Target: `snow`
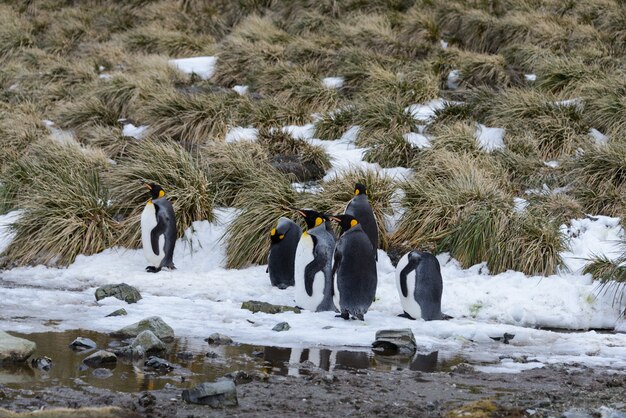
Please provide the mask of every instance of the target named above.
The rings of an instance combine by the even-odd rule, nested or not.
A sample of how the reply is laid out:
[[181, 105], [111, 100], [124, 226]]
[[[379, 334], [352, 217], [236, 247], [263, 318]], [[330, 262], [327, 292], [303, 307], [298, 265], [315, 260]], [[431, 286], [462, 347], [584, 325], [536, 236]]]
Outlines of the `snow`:
[[510, 358], [506, 358], [501, 360], [500, 364], [488, 366], [473, 366], [476, 370], [487, 373], [505, 373], [509, 374], [520, 373], [521, 371], [528, 370], [545, 367], [544, 363], [538, 362], [532, 362], [524, 363], [516, 362]]
[[211, 78], [215, 71], [215, 66], [217, 61], [217, 57], [209, 56], [203, 56], [199, 57], [173, 59], [168, 61], [171, 66], [186, 74], [195, 74], [202, 79], [207, 80]]
[[10, 229], [10, 225], [18, 219], [21, 211], [13, 211], [0, 217], [0, 254], [5, 251], [8, 246], [14, 237], [14, 233]]
[[242, 96], [247, 94], [249, 89], [250, 88], [246, 85], [235, 85], [232, 89], [240, 95]]
[[608, 143], [609, 138], [605, 135], [596, 129], [595, 128], [591, 128], [589, 132], [589, 134], [595, 141], [595, 143], [599, 145]]
[[495, 128], [487, 127], [481, 124], [477, 124], [477, 129], [475, 135], [479, 148], [486, 152], [492, 152], [496, 150], [506, 148], [503, 140], [505, 132], [505, 129], [501, 128]]
[[343, 77], [327, 77], [322, 80], [323, 85], [327, 88], [332, 89], [338, 89], [342, 87], [345, 81]]
[[429, 137], [423, 134], [410, 132], [404, 135], [404, 138], [415, 148], [423, 149], [424, 148], [429, 148], [432, 146]]
[[512, 200], [514, 200], [514, 211], [517, 213], [521, 213], [525, 211], [529, 204], [529, 202], [525, 199], [517, 197], [516, 197]]
[[551, 161], [544, 162], [544, 165], [548, 166], [546, 167], [554, 168], [554, 169], [559, 167], [560, 165], [559, 161], [553, 160]]
[[447, 49], [449, 44], [447, 44], [449, 43], [441, 39], [440, 40], [440, 47], [443, 49]]
[[230, 127], [228, 132], [225, 137], [225, 142], [234, 142], [245, 141], [252, 142], [256, 141], [258, 134], [258, 130], [254, 128], [248, 127]]
[[435, 117], [435, 111], [442, 108], [446, 106], [447, 102], [442, 98], [432, 100], [425, 104], [413, 104], [407, 107], [405, 111], [409, 113], [417, 120], [428, 122]]
[[457, 89], [459, 87], [460, 77], [460, 71], [458, 70], [453, 70], [448, 74], [447, 81], [447, 85], [448, 89], [453, 90]]
[[[196, 221], [186, 233], [186, 240], [178, 240], [174, 258], [178, 270], [150, 274], [144, 271], [145, 263], [141, 250], [112, 248], [91, 256], [80, 256], [68, 268], [24, 267], [3, 271], [0, 280], [0, 329], [29, 332], [83, 328], [103, 332], [110, 332], [149, 316], [158, 315], [173, 327], [177, 335], [189, 339], [202, 347], [202, 338], [213, 332], [225, 333], [239, 343], [268, 344], [292, 347], [347, 346], [368, 348], [378, 329], [412, 328], [420, 351], [460, 352], [465, 358], [497, 363], [486, 368], [485, 372], [514, 372], [548, 363], [580, 364], [626, 371], [626, 335], [589, 332], [562, 333], [539, 329], [539, 327], [578, 329], [615, 327], [621, 307], [611, 305], [612, 295], [599, 294], [590, 277], [572, 273], [564, 273], [548, 277], [530, 277], [518, 272], [509, 271], [496, 275], [489, 275], [483, 263], [464, 270], [447, 254], [439, 254], [444, 284], [442, 310], [456, 319], [446, 321], [411, 321], [397, 317], [401, 310], [395, 283], [394, 268], [386, 254], [379, 249], [377, 297], [363, 321], [345, 321], [335, 317], [333, 312], [289, 312], [273, 315], [242, 310], [241, 303], [248, 300], [260, 300], [275, 304], [294, 305], [293, 288], [280, 290], [271, 286], [265, 264], [241, 270], [224, 269], [225, 243], [221, 239], [226, 227], [237, 213], [236, 209], [223, 208], [215, 210], [216, 222]], [[577, 257], [624, 235], [614, 218], [572, 220], [570, 235], [571, 255]], [[94, 290], [101, 285], [123, 282], [137, 287], [144, 298], [131, 306], [113, 297], [95, 302]], [[4, 245], [10, 240], [5, 227], [20, 214], [13, 212], [0, 217], [0, 232]], [[291, 330], [279, 333], [272, 331], [272, 327], [282, 321], [289, 322]], [[126, 317], [105, 317], [109, 312], [122, 307], [129, 311]], [[506, 333], [515, 337], [506, 345], [491, 339]], [[530, 363], [517, 363], [512, 360], [526, 355]]]
[[67, 145], [80, 147], [80, 143], [76, 140], [74, 135], [72, 131], [57, 128], [54, 122], [49, 120], [43, 120], [44, 125], [45, 125], [50, 133], [50, 138], [54, 141], [61, 145]]
[[536, 81], [537, 76], [534, 74], [525, 74], [525, 79], [528, 81]]
[[140, 139], [144, 136], [146, 129], [147, 131], [148, 126], [144, 125], [136, 126], [131, 123], [127, 123], [129, 124], [124, 124], [122, 132], [122, 135], [126, 137], [132, 137], [136, 139]]

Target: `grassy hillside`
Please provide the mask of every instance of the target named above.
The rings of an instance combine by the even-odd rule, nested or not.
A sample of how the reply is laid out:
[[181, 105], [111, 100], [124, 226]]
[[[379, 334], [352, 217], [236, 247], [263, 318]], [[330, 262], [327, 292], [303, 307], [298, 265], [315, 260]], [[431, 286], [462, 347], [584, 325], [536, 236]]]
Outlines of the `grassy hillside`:
[[[5, 266], [38, 263], [68, 265], [79, 253], [92, 254], [112, 245], [139, 246], [138, 216], [145, 197], [137, 180], [146, 179], [162, 184], [176, 207], [180, 234], [196, 220], [210, 219], [215, 206], [234, 206], [243, 210], [227, 232], [228, 266], [237, 268], [267, 260], [268, 232], [280, 216], [291, 215], [286, 206], [307, 206], [336, 212], [346, 204], [356, 180], [367, 183], [380, 226], [396, 205], [405, 209], [394, 232], [381, 231], [381, 243], [393, 253], [416, 247], [450, 252], [466, 267], [485, 260], [493, 273], [513, 269], [530, 274], [552, 274], [561, 263], [559, 253], [565, 245], [558, 226], [584, 214], [618, 216], [626, 215], [626, 6], [620, 1], [567, 2], [552, 0], [500, 1], [355, 0], [121, 1], [112, 0], [81, 2], [52, 0], [35, 2], [9, 1], [0, 2], [0, 193], [0, 212], [21, 208], [25, 215], [13, 226], [17, 239], [1, 258]], [[324, 149], [279, 132], [284, 125], [315, 123], [316, 138], [334, 140], [356, 124], [360, 129], [356, 144], [368, 148], [365, 159], [384, 167], [409, 167], [416, 173], [409, 181], [395, 182], [375, 173], [356, 171], [324, 183], [321, 179], [331, 165]], [[167, 65], [170, 58], [217, 56], [216, 72], [210, 80], [184, 74]], [[505, 129], [504, 148], [486, 153], [475, 140], [477, 123]], [[424, 128], [405, 108], [438, 98], [449, 101]], [[225, 134], [234, 126], [259, 128], [259, 139], [255, 144], [225, 143]], [[624, 268], [604, 259], [588, 267], [598, 278], [625, 280]], [[324, 188], [318, 196], [293, 190], [293, 181], [315, 181]], [[431, 148], [414, 147], [405, 136], [421, 130], [431, 137]], [[142, 140], [123, 135], [123, 123], [149, 126]], [[327, 87], [322, 80], [327, 77], [343, 77], [341, 88]], [[591, 129], [609, 138], [604, 144], [589, 133]], [[231, 87], [246, 85], [249, 93], [240, 95]], [[523, 210], [516, 206], [516, 197], [527, 201]]]

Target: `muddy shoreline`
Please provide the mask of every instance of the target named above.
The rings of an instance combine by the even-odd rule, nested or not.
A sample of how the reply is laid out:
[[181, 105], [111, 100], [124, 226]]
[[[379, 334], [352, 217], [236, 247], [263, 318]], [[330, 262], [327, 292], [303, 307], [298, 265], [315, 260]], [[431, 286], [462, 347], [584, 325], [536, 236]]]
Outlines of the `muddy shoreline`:
[[16, 412], [55, 408], [101, 407], [116, 406], [124, 411], [122, 416], [178, 417], [231, 416], [245, 417], [266, 416], [280, 416], [284, 417], [367, 416], [395, 417], [400, 416], [431, 417], [458, 416], [466, 411], [471, 416], [515, 417], [520, 416], [561, 416], [565, 413], [574, 411], [600, 417], [602, 410], [611, 412], [610, 418], [626, 412], [626, 375], [606, 369], [592, 369], [587, 367], [552, 365], [515, 374], [492, 374], [477, 372], [470, 365], [459, 364], [449, 372], [427, 373], [403, 369], [390, 371], [364, 370], [335, 370], [331, 372], [311, 366], [307, 375], [293, 376], [241, 374], [238, 378], [237, 391], [239, 403], [237, 407], [218, 409], [185, 403], [181, 397], [181, 388], [172, 383], [161, 389], [125, 393], [84, 384], [72, 388], [52, 383], [47, 388], [34, 390], [9, 388], [0, 384], [0, 407]]

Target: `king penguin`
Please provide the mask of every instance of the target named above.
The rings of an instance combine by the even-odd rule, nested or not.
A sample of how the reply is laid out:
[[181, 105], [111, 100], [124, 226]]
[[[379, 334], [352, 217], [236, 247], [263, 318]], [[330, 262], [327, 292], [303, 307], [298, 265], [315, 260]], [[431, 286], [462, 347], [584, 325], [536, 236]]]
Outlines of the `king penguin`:
[[141, 220], [141, 228], [142, 242], [144, 254], [149, 264], [146, 268], [147, 272], [157, 273], [164, 267], [171, 269], [175, 269], [173, 261], [173, 255], [177, 234], [176, 225], [176, 221], [172, 205], [165, 197], [165, 192], [159, 184], [143, 182], [141, 183], [150, 190], [150, 197], [142, 213]]
[[294, 286], [294, 262], [297, 246], [302, 232], [300, 227], [294, 222], [282, 216], [278, 221], [277, 227], [271, 230], [270, 235], [271, 243], [268, 261], [268, 271], [272, 285], [281, 289], [285, 289], [290, 286]]
[[379, 238], [378, 226], [371, 206], [368, 200], [368, 192], [366, 186], [361, 183], [356, 183], [355, 188], [354, 196], [345, 209], [344, 214], [350, 215], [356, 218], [371, 241], [373, 246], [375, 259], [377, 262], [378, 236]]
[[396, 267], [396, 283], [402, 307], [405, 313], [400, 316], [416, 319], [422, 318], [427, 321], [433, 320], [450, 319], [450, 317], [441, 313], [441, 301], [443, 285], [439, 262], [436, 257], [429, 253], [418, 251], [410, 251], [401, 258]]
[[332, 276], [332, 262], [335, 245], [335, 239], [330, 222], [325, 214], [310, 210], [293, 209], [304, 218], [309, 231], [303, 232], [297, 246], [295, 261], [295, 297], [296, 305], [302, 308], [316, 312], [325, 311], [334, 311], [332, 292], [333, 283]]
[[347, 320], [351, 317], [363, 320], [366, 312], [375, 298], [377, 283], [377, 275], [375, 255], [371, 241], [356, 218], [351, 215], [345, 214], [329, 217], [331, 219], [340, 223], [342, 233], [335, 247], [333, 268], [334, 284], [333, 300], [342, 318]]

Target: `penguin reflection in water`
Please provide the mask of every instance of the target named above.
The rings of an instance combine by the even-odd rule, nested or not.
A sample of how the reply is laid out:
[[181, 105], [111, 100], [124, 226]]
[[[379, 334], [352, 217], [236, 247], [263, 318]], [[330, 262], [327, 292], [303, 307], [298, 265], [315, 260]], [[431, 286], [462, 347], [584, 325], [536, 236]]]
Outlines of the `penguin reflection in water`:
[[159, 184], [143, 182], [141, 183], [150, 190], [150, 197], [142, 213], [141, 220], [141, 230], [142, 242], [144, 254], [149, 263], [145, 270], [152, 273], [157, 273], [164, 267], [171, 269], [175, 269], [173, 261], [173, 253], [177, 235], [176, 226], [176, 222], [173, 208], [171, 204], [165, 197], [165, 192]]
[[301, 233], [301, 228], [294, 222], [287, 218], [281, 217], [278, 222], [276, 228], [272, 229], [270, 233], [271, 245], [268, 260], [267, 272], [269, 273], [271, 284], [280, 289], [285, 289], [290, 286], [294, 286], [294, 261], [297, 248]]
[[295, 256], [295, 301], [297, 306], [314, 312], [327, 311], [334, 311], [334, 306], [332, 296], [333, 283], [332, 272], [333, 251], [335, 247], [335, 239], [330, 222], [326, 215], [315, 211], [290, 208], [304, 218], [307, 224], [308, 231], [303, 232], [298, 243]]
[[363, 321], [365, 314], [375, 298], [377, 283], [377, 275], [375, 255], [371, 241], [356, 218], [350, 215], [344, 214], [329, 217], [333, 220], [340, 223], [342, 234], [338, 240], [335, 248], [333, 269], [334, 283], [334, 291], [333, 298], [335, 305], [340, 311], [340, 317], [347, 320], [352, 317]]
[[441, 312], [441, 301], [443, 286], [440, 265], [436, 257], [429, 253], [418, 251], [410, 251], [401, 258], [396, 269], [396, 284], [404, 314], [398, 315], [410, 319], [439, 320], [452, 318]]

